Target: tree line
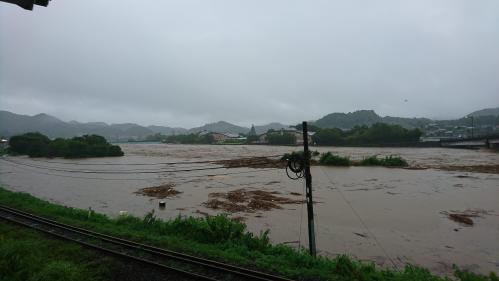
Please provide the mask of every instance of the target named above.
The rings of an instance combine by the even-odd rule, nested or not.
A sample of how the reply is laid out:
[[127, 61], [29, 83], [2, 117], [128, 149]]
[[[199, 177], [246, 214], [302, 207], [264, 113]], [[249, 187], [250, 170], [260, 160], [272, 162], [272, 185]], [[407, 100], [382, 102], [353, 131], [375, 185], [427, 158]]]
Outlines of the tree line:
[[412, 143], [418, 142], [422, 134], [421, 130], [417, 129], [407, 129], [397, 125], [392, 125], [384, 123], [376, 123], [369, 127], [367, 126], [356, 126], [350, 130], [344, 131], [337, 128], [325, 129], [315, 128], [316, 132], [312, 137], [313, 142], [318, 145], [362, 145], [389, 144]]
[[[316, 133], [312, 136], [312, 144], [326, 146], [330, 145], [341, 146], [356, 145], [360, 146], [364, 145], [395, 144], [407, 144], [419, 142], [422, 132], [418, 129], [406, 129], [399, 125], [395, 125], [383, 123], [376, 123], [371, 126], [356, 126], [349, 130], [343, 130], [336, 128], [320, 128], [310, 123], [308, 131]], [[212, 144], [216, 142], [211, 134], [206, 134], [190, 133], [192, 134], [172, 135], [168, 136], [159, 134], [152, 135], [146, 138], [146, 140], [153, 141], [160, 141], [168, 143], [191, 144]], [[270, 129], [266, 134], [266, 140], [269, 145], [296, 145], [297, 138], [295, 133]], [[259, 136], [252, 134], [247, 136], [246, 143], [251, 144], [259, 140]], [[302, 130], [301, 124], [294, 126], [298, 131]]]
[[11, 137], [9, 141], [9, 146], [8, 150], [9, 154], [23, 155], [27, 155], [31, 157], [58, 157], [73, 158], [96, 157], [119, 156], [123, 156], [124, 154], [120, 146], [110, 144], [104, 137], [97, 135], [86, 135], [79, 137], [74, 137], [70, 139], [57, 138], [53, 140], [40, 133], [28, 133]]

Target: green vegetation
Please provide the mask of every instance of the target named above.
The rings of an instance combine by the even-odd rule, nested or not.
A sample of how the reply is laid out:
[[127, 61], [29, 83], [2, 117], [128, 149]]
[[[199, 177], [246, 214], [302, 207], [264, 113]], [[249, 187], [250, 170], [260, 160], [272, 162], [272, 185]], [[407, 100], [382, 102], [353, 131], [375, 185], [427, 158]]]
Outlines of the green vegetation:
[[154, 133], [156, 134], [146, 136], [144, 139], [144, 141], [149, 142], [160, 142], [165, 140], [168, 136], [160, 133]]
[[270, 145], [295, 145], [296, 143], [296, 137], [294, 134], [285, 132], [270, 130], [267, 133], [267, 140]]
[[376, 155], [365, 158], [360, 161], [354, 161], [347, 157], [332, 154], [331, 152], [321, 154], [319, 159], [319, 163], [323, 165], [336, 166], [374, 166], [397, 167], [403, 167], [408, 166], [408, 162], [399, 156], [394, 156], [390, 155], [383, 158], [380, 158]]
[[[142, 219], [130, 216], [124, 216], [112, 219], [92, 211], [65, 207], [49, 203], [26, 194], [11, 192], [0, 188], [0, 203], [48, 217], [63, 222], [105, 233], [166, 248], [261, 270], [278, 273], [295, 279], [306, 280], [390, 280], [396, 281], [409, 280], [451, 281], [451, 279], [433, 275], [427, 269], [409, 265], [400, 270], [382, 269], [370, 263], [356, 261], [346, 256], [341, 255], [333, 259], [322, 257], [313, 258], [303, 250], [297, 250], [285, 245], [272, 245], [268, 238], [268, 231], [256, 236], [247, 232], [245, 224], [231, 220], [223, 215], [204, 218], [180, 217], [166, 222], [156, 218], [152, 212]], [[499, 281], [494, 273], [487, 276], [456, 270], [455, 279], [463, 281]]]
[[376, 155], [365, 158], [359, 162], [358, 161], [358, 165], [363, 166], [377, 166], [398, 167], [403, 167], [408, 166], [408, 164], [406, 160], [398, 156], [393, 156], [391, 155], [384, 158], [379, 158]]
[[85, 249], [75, 244], [52, 239], [38, 232], [23, 227], [10, 224], [0, 221], [0, 280], [19, 281], [59, 281], [67, 281], [108, 280], [113, 279], [114, 272], [118, 269], [118, 263], [114, 260], [110, 258]]
[[314, 143], [318, 145], [359, 145], [394, 144], [413, 143], [418, 142], [422, 132], [418, 129], [409, 130], [397, 125], [391, 125], [383, 123], [375, 123], [371, 127], [365, 126], [356, 126], [352, 129], [348, 131], [343, 131], [336, 128], [328, 129], [319, 129], [312, 138]]
[[399, 125], [405, 128], [421, 128], [434, 121], [426, 118], [412, 118], [390, 117], [391, 116], [381, 117], [372, 110], [359, 110], [348, 113], [331, 113], [317, 120], [313, 124], [322, 128], [333, 128], [350, 129], [356, 126], [370, 126], [377, 123], [383, 123], [395, 125]]
[[334, 155], [330, 152], [326, 152], [328, 153], [324, 153], [320, 156], [319, 163], [324, 165], [339, 166], [350, 166], [352, 162], [350, 160], [348, 157], [344, 157], [336, 155]]
[[31, 157], [59, 157], [72, 158], [95, 157], [118, 156], [123, 156], [124, 154], [119, 146], [109, 144], [104, 137], [96, 135], [87, 135], [80, 137], [76, 137], [69, 139], [58, 138], [54, 140], [50, 140], [47, 136], [39, 133], [28, 133], [11, 137], [9, 141], [9, 154], [28, 155]]
[[206, 134], [193, 133], [189, 134], [173, 135], [168, 136], [164, 136], [164, 138], [162, 138], [162, 141], [168, 143], [190, 144], [211, 144], [215, 142], [214, 138], [212, 134]]

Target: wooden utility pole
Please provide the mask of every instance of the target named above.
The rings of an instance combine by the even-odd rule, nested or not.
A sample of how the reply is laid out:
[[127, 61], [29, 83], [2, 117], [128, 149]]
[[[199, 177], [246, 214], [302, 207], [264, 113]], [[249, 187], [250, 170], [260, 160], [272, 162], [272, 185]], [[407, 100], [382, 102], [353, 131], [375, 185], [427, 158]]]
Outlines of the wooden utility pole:
[[308, 133], [307, 122], [303, 121], [302, 125], [303, 133], [304, 158], [304, 170], [305, 174], [304, 175], [306, 183], [306, 197], [307, 205], [308, 223], [309, 245], [310, 255], [316, 256], [316, 247], [315, 238], [314, 219], [313, 204], [312, 189], [312, 179], [310, 171], [310, 155], [308, 145]]

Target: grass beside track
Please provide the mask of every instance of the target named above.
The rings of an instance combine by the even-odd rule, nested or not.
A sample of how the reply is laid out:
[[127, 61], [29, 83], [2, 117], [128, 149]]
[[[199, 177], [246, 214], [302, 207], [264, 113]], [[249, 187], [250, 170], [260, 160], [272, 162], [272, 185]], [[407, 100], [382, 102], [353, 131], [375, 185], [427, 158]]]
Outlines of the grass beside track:
[[285, 245], [271, 245], [266, 232], [256, 236], [248, 232], [245, 224], [231, 220], [225, 216], [221, 215], [213, 217], [201, 218], [186, 217], [165, 221], [158, 219], [151, 213], [142, 218], [130, 216], [113, 218], [87, 210], [65, 207], [44, 201], [24, 193], [11, 192], [0, 187], [0, 203], [12, 207], [30, 212], [65, 223], [116, 236], [169, 249], [246, 267], [279, 274], [292, 278], [304, 280], [408, 280], [446, 281], [450, 280], [473, 281], [477, 280], [490, 281], [499, 281], [494, 272], [487, 276], [456, 270], [455, 277], [451, 279], [434, 275], [424, 268], [408, 265], [400, 270], [383, 269], [371, 263], [360, 262], [343, 255], [332, 259], [321, 257], [313, 258], [304, 251], [297, 250]]
[[112, 280], [112, 273], [113, 269], [117, 268], [117, 263], [111, 258], [99, 255], [89, 250], [83, 249], [78, 245], [48, 238], [48, 237], [34, 230], [1, 221], [0, 222], [0, 280], [19, 281], [56, 281], [61, 280], [70, 281], [103, 280]]

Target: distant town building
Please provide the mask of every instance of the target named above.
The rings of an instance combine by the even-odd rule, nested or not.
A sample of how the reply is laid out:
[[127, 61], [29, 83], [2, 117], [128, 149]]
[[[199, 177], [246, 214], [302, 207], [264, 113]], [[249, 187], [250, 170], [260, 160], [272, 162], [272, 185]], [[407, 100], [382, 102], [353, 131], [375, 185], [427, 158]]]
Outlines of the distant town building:
[[229, 133], [225, 133], [211, 132], [207, 134], [209, 134], [212, 136], [215, 143], [240, 143], [245, 141], [246, 139], [247, 138], [239, 135], [240, 134]]
[[0, 148], [5, 148], [8, 144], [8, 140], [6, 139], [0, 139]]

